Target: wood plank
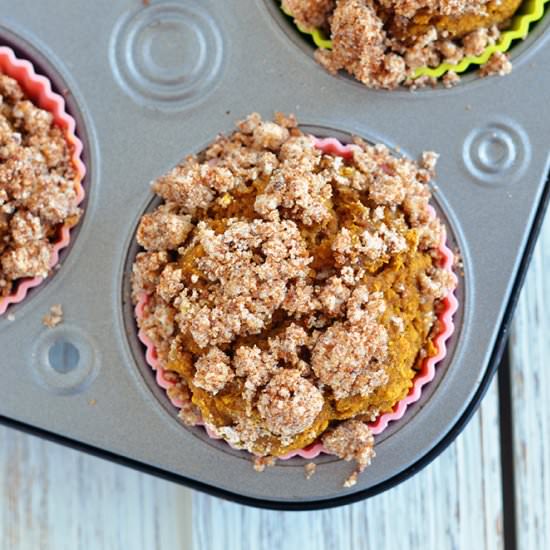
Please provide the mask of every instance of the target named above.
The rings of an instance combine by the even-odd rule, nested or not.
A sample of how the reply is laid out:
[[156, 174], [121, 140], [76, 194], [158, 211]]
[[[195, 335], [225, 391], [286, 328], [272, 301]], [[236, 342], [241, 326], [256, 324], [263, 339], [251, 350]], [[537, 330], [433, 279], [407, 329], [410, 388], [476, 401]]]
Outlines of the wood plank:
[[546, 219], [519, 302], [511, 337], [511, 373], [513, 417], [516, 509], [516, 531], [519, 549], [546, 550], [550, 547], [550, 372], [549, 364], [550, 358], [550, 214]]
[[448, 549], [471, 548], [493, 550], [503, 548], [499, 434], [498, 427], [498, 395], [496, 382], [493, 382], [480, 410], [461, 435], [437, 460], [413, 478], [385, 493], [366, 501], [349, 506], [317, 512], [276, 512], [249, 508], [197, 493], [193, 497], [193, 530], [196, 550], [295, 550], [364, 550], [368, 549], [391, 550], [402, 547], [420, 550], [426, 548]]
[[124, 549], [147, 550], [158, 548], [191, 549], [191, 492], [178, 486], [90, 456], [0, 426], [0, 549], [5, 550], [64, 550], [87, 549], [116, 550]]

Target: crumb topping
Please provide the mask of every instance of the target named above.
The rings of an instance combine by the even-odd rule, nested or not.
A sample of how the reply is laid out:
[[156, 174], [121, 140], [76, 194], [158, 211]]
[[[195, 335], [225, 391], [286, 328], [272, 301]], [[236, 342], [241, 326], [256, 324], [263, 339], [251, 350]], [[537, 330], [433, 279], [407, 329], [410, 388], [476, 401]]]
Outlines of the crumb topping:
[[325, 434], [327, 447], [343, 455], [344, 446], [363, 468], [371, 457], [372, 438], [366, 424], [349, 422], [350, 417], [373, 420], [409, 393], [419, 360], [434, 353], [431, 341], [439, 329], [435, 312], [439, 303], [455, 285], [454, 276], [440, 267], [441, 222], [428, 208], [437, 155], [427, 151], [418, 162], [394, 157], [386, 147], [355, 139], [350, 155], [344, 158], [321, 151], [312, 137], [301, 133], [293, 116], [276, 115], [274, 122], [266, 122], [253, 113], [229, 137], [219, 136], [202, 154], [186, 159], [174, 170], [152, 183], [166, 202], [142, 218], [136, 237], [145, 250], [137, 254], [133, 267], [132, 299], [148, 296], [138, 325], [155, 345], [159, 364], [171, 385], [169, 395], [181, 403], [180, 419], [190, 425], [203, 421], [211, 432], [235, 446], [264, 457], [280, 456], [311, 444]]
[[77, 192], [76, 175], [71, 159], [71, 152], [62, 130], [53, 123], [53, 115], [37, 107], [25, 97], [24, 92], [16, 81], [0, 73], [0, 298], [12, 293], [19, 279], [30, 277], [47, 277], [52, 259], [53, 244], [57, 239], [59, 228], [63, 225], [70, 227], [78, 222], [80, 211], [75, 205]]
[[357, 420], [347, 420], [325, 434], [322, 440], [326, 450], [347, 461], [355, 460], [356, 466], [356, 470], [344, 481], [344, 487], [350, 487], [356, 484], [357, 480], [357, 475], [363, 471], [371, 462], [375, 455], [374, 444], [374, 438], [367, 424]]
[[256, 346], [249, 347], [245, 346], [241, 346], [236, 350], [234, 358], [234, 364], [236, 375], [244, 379], [244, 386], [243, 395], [246, 401], [250, 403], [258, 388], [264, 385], [269, 381], [272, 374], [279, 368], [276, 360], [272, 354], [261, 350]]
[[137, 241], [144, 249], [152, 251], [159, 250], [173, 250], [182, 245], [193, 227], [191, 223], [191, 216], [187, 215], [182, 216], [177, 214], [177, 206], [168, 203], [160, 207], [152, 213], [144, 215], [141, 219], [137, 232]]
[[327, 22], [336, 4], [336, 0], [283, 0], [282, 5], [286, 12], [292, 14], [295, 19], [299, 20], [304, 27], [311, 28], [322, 28], [326, 27]]
[[222, 233], [218, 234], [204, 222], [198, 222], [196, 233], [196, 248], [200, 247], [202, 255], [197, 259], [196, 266], [200, 277], [209, 282], [207, 294], [185, 290], [173, 303], [179, 309], [178, 322], [181, 332], [189, 332], [199, 348], [228, 343], [238, 335], [258, 334], [262, 331], [276, 310], [281, 307], [286, 296], [286, 285], [291, 280], [304, 278], [307, 274], [307, 266], [311, 262], [305, 244], [295, 223], [289, 220], [278, 222], [265, 222], [261, 220], [247, 221], [230, 218], [227, 222], [227, 229]]
[[224, 388], [225, 385], [235, 377], [230, 365], [230, 359], [227, 355], [217, 348], [213, 347], [204, 355], [199, 358], [195, 364], [196, 371], [193, 380], [194, 385], [207, 391], [214, 395]]
[[389, 380], [384, 367], [388, 346], [388, 336], [386, 328], [379, 321], [379, 315], [385, 311], [385, 303], [379, 294], [370, 296], [366, 287], [356, 287], [347, 306], [347, 321], [335, 323], [320, 335], [312, 351], [312, 367], [319, 380], [331, 388], [336, 399], [340, 399], [356, 395], [366, 396]]
[[[298, 24], [307, 28], [320, 28], [330, 35], [333, 50], [318, 49], [315, 53], [316, 60], [333, 74], [341, 70], [345, 70], [370, 88], [394, 89], [401, 84], [413, 89], [435, 84], [436, 80], [426, 76], [415, 78], [415, 70], [422, 67], [436, 67], [442, 63], [456, 65], [466, 56], [479, 56], [486, 48], [498, 40], [501, 30], [509, 27], [510, 19], [521, 4], [520, 0], [283, 0], [283, 9], [290, 13]], [[456, 85], [460, 79], [452, 70], [442, 78], [443, 86], [448, 87]], [[509, 67], [500, 59], [498, 68], [491, 70], [490, 74], [507, 74]], [[486, 76], [487, 69], [481, 68], [481, 76]]]
[[268, 428], [272, 433], [282, 436], [292, 436], [302, 432], [311, 425], [323, 407], [324, 401], [322, 394], [313, 384], [301, 376], [299, 371], [288, 369], [283, 369], [274, 375], [260, 395], [258, 401], [258, 409]]
[[481, 67], [480, 72], [480, 76], [485, 77], [491, 76], [495, 75], [504, 76], [511, 73], [512, 69], [512, 65], [509, 60], [507, 55], [497, 51], [498, 52], [494, 52], [487, 62]]

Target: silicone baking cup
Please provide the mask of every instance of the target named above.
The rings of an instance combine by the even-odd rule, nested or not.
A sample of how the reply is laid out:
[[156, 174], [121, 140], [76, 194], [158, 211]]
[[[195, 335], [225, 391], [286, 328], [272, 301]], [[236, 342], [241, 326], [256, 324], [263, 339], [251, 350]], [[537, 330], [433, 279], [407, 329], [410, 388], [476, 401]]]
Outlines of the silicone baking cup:
[[[482, 65], [488, 61], [492, 54], [498, 51], [504, 53], [508, 51], [515, 40], [521, 40], [525, 39], [529, 31], [531, 24], [541, 19], [545, 11], [545, 5], [549, 0], [525, 0], [511, 20], [510, 28], [502, 32], [498, 42], [485, 48], [482, 54], [478, 56], [469, 56], [464, 58], [456, 65], [444, 63], [432, 68], [428, 67], [422, 67], [415, 70], [415, 77], [426, 76], [439, 78], [449, 71], [453, 71], [458, 74], [463, 73], [473, 66]], [[299, 31], [305, 35], [309, 35], [318, 48], [332, 50], [332, 42], [322, 30], [316, 28], [310, 29], [302, 27], [294, 22]], [[292, 14], [281, 7], [282, 11], [288, 16], [292, 18]]]
[[[425, 358], [420, 365], [408, 395], [397, 403], [391, 412], [380, 415], [375, 421], [368, 425], [374, 435], [379, 435], [385, 430], [389, 423], [401, 419], [405, 413], [409, 405], [419, 400], [423, 387], [435, 378], [436, 366], [447, 354], [446, 342], [454, 332], [453, 316], [458, 307], [458, 302], [452, 289], [442, 301], [442, 308], [437, 317], [441, 328], [439, 332], [432, 340], [437, 351], [433, 356]], [[164, 370], [159, 366], [157, 353], [154, 345], [142, 329], [138, 331], [138, 338], [146, 347], [145, 360], [156, 373], [156, 381], [159, 386], [167, 391], [174, 384], [167, 380], [164, 374]], [[348, 158], [352, 156], [354, 145], [344, 145], [334, 138], [327, 138], [321, 139], [311, 136], [315, 141], [315, 146], [325, 153]], [[446, 234], [443, 228], [439, 250], [441, 258], [441, 267], [450, 272], [454, 278], [456, 287], [457, 278], [452, 269], [454, 261], [454, 255], [446, 244]], [[279, 458], [285, 460], [296, 456], [308, 459], [312, 459], [323, 453], [329, 454], [318, 441], [302, 449], [291, 452]], [[148, 295], [142, 294], [139, 298], [135, 308], [135, 316], [138, 320], [144, 318], [144, 309], [148, 300]], [[210, 438], [221, 439], [210, 430], [208, 424], [203, 425]], [[173, 405], [177, 408], [181, 408], [182, 404], [179, 400], [170, 398]], [[430, 215], [435, 217], [436, 213], [432, 206], [428, 206]]]
[[[4, 46], [0, 46], [0, 73], [7, 75], [17, 81], [29, 99], [37, 106], [51, 113], [55, 124], [62, 129], [71, 150], [71, 159], [75, 169], [76, 199], [77, 206], [83, 201], [85, 194], [82, 185], [86, 170], [81, 158], [83, 146], [75, 134], [76, 121], [66, 112], [64, 98], [52, 91], [51, 83], [46, 77], [36, 74], [33, 65], [28, 61], [17, 58], [12, 49]], [[41, 284], [46, 279], [43, 277], [21, 279], [16, 282], [14, 290], [11, 294], [0, 299], [0, 315], [4, 314], [9, 305], [21, 302], [26, 296], [29, 290]], [[59, 262], [59, 252], [70, 244], [70, 227], [62, 226], [59, 230], [58, 238], [53, 244], [50, 270]]]

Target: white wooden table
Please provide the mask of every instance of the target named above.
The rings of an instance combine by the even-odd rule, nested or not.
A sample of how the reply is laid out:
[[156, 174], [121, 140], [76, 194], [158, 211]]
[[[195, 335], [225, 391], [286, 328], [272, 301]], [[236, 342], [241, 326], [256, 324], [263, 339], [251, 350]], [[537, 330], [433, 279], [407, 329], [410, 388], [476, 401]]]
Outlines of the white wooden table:
[[263, 511], [240, 506], [183, 489], [179, 486], [4, 428], [0, 428], [0, 550], [170, 550], [191, 548], [191, 539], [196, 550], [311, 550], [491, 549], [549, 550], [550, 542], [550, 215], [538, 244], [517, 311], [511, 338], [510, 367], [493, 383], [478, 412], [454, 444], [420, 474], [388, 492], [358, 504], [326, 511], [301, 513]]

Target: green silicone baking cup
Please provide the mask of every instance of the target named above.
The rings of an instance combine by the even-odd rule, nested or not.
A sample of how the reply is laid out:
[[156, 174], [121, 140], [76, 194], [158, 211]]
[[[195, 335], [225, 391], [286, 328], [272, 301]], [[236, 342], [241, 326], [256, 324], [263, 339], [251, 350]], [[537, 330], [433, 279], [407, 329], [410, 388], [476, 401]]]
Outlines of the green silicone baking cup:
[[[464, 73], [471, 65], [481, 65], [487, 62], [494, 52], [507, 52], [514, 40], [522, 40], [526, 38], [531, 24], [541, 19], [544, 14], [544, 7], [549, 0], [525, 0], [512, 19], [510, 27], [501, 33], [499, 40], [496, 44], [488, 46], [479, 56], [469, 56], [464, 58], [456, 65], [444, 63], [432, 68], [428, 67], [422, 67], [415, 70], [415, 77], [426, 76], [438, 78], [450, 71], [457, 73]], [[317, 47], [328, 50], [332, 49], [332, 42], [321, 29], [308, 29], [296, 24], [299, 31], [311, 37]], [[282, 8], [287, 16], [292, 17], [291, 13]]]

